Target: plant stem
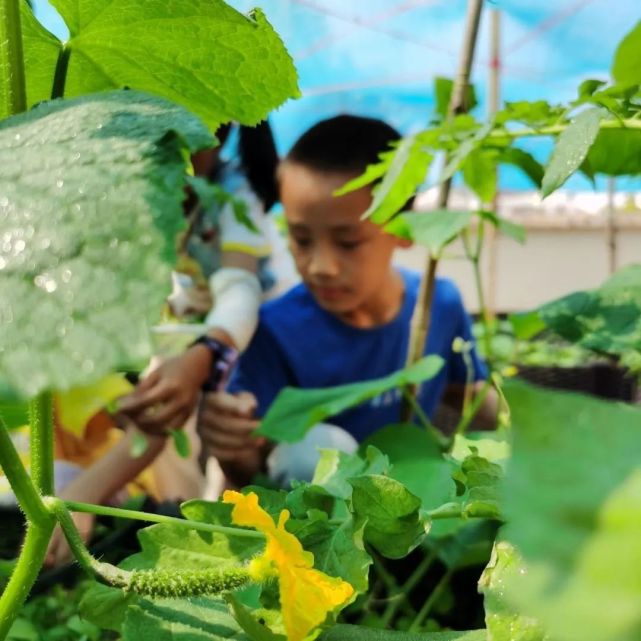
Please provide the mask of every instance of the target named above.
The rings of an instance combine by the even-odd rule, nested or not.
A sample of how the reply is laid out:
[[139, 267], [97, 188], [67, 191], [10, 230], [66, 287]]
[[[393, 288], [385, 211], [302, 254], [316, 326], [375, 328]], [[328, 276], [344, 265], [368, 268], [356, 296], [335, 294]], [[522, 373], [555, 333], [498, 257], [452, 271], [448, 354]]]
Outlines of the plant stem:
[[[548, 136], [557, 135], [561, 133], [568, 127], [569, 123], [565, 123], [538, 128], [526, 128], [511, 130], [494, 130], [488, 135], [489, 140], [500, 139], [496, 142], [516, 139], [527, 137]], [[641, 129], [641, 120], [634, 118], [629, 119], [620, 119], [600, 121], [599, 129]]]
[[448, 569], [439, 581], [419, 612], [408, 630], [409, 633], [417, 632], [422, 626], [423, 622], [430, 612], [432, 608], [437, 601], [450, 579], [453, 571]]
[[84, 503], [71, 501], [65, 501], [64, 504], [71, 512], [82, 512], [115, 517], [158, 523], [171, 524], [201, 531], [226, 534], [232, 536], [263, 539], [264, 535], [260, 532], [238, 528], [217, 525], [162, 515], [154, 514], [138, 511]]
[[497, 514], [497, 510], [490, 505], [480, 504], [469, 510], [463, 505], [459, 503], [449, 503], [427, 512], [427, 516], [431, 521], [455, 518], [463, 518], [467, 519], [471, 518], [500, 519], [500, 515]]
[[0, 119], [25, 111], [27, 107], [25, 78], [19, 0], [0, 0], [0, 87], [2, 87], [0, 109]]
[[3, 470], [20, 505], [28, 520], [36, 524], [45, 524], [50, 519], [50, 515], [27, 472], [11, 439], [10, 434], [4, 422], [0, 419], [0, 466]]
[[399, 608], [404, 602], [409, 594], [423, 577], [434, 561], [437, 553], [436, 550], [431, 550], [424, 558], [407, 580], [398, 590], [395, 600], [389, 603], [381, 618], [384, 627], [388, 628]]
[[[436, 273], [438, 264], [438, 258], [430, 256], [426, 272], [421, 280], [419, 290], [412, 317], [410, 328], [409, 348], [406, 363], [408, 367], [418, 361], [424, 353], [431, 320], [431, 308], [435, 286]], [[401, 420], [410, 422], [413, 414], [412, 406], [407, 399], [407, 394], [403, 393], [405, 398], [402, 408]], [[404, 388], [415, 400], [417, 393], [418, 385], [411, 385]]]
[[30, 436], [31, 462], [31, 475], [34, 483], [41, 495], [53, 495], [55, 491], [54, 486], [54, 468], [53, 464], [54, 456], [53, 427], [53, 397], [51, 392], [42, 392], [29, 402]]
[[415, 397], [408, 388], [403, 388], [403, 395], [405, 400], [416, 415], [420, 422], [423, 429], [431, 435], [440, 446], [445, 447], [449, 445], [449, 439], [445, 438], [443, 434], [433, 425]]
[[23, 546], [14, 571], [9, 582], [0, 598], [0, 639], [5, 639], [10, 629], [33, 585], [43, 564], [47, 549], [56, 520], [50, 516], [48, 523], [35, 525], [30, 523], [27, 530]]
[[487, 379], [484, 383], [482, 388], [476, 395], [459, 422], [454, 433], [457, 435], [463, 435], [469, 427], [474, 417], [485, 400], [492, 386], [491, 379]]
[[52, 89], [51, 95], [51, 99], [62, 98], [64, 95], [69, 61], [71, 50], [69, 46], [63, 44], [59, 53], [56, 65]]

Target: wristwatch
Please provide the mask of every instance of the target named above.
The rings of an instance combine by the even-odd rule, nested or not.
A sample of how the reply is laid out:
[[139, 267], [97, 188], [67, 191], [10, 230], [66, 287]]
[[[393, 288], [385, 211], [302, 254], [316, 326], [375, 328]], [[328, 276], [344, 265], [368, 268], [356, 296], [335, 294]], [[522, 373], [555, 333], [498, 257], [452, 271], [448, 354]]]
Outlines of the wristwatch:
[[201, 344], [208, 348], [211, 354], [211, 364], [210, 373], [206, 381], [202, 386], [202, 391], [214, 391], [221, 390], [225, 385], [232, 369], [238, 358], [238, 350], [225, 344], [218, 340], [207, 335], [203, 335], [196, 339], [190, 346], [200, 345]]

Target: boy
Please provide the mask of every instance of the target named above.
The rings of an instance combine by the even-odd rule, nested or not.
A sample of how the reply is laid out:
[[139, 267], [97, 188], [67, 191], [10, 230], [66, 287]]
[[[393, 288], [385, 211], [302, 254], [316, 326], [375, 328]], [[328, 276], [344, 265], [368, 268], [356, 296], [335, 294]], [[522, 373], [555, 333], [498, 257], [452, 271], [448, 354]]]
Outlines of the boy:
[[[371, 185], [340, 197], [333, 197], [334, 191], [361, 173], [401, 135], [380, 120], [344, 115], [318, 123], [298, 140], [278, 169], [280, 194], [289, 230], [291, 252], [303, 282], [283, 296], [262, 306], [257, 332], [240, 362], [227, 393], [212, 393], [205, 397], [200, 418], [201, 435], [210, 455], [216, 456], [231, 482], [243, 484], [262, 468], [268, 447], [264, 440], [251, 436], [272, 401], [284, 387], [321, 388], [381, 377], [404, 367], [407, 352], [410, 320], [418, 292], [419, 276], [392, 267], [393, 250], [408, 244], [360, 217], [372, 201]], [[422, 385], [419, 400], [426, 413], [431, 415], [442, 398], [460, 400], [468, 372], [461, 356], [451, 351], [454, 338], [471, 339], [470, 324], [456, 287], [449, 280], [437, 279], [426, 353], [442, 355], [446, 363], [438, 376]], [[401, 394], [387, 394], [329, 420], [361, 441], [381, 426], [400, 421]], [[490, 398], [478, 418], [493, 425], [495, 400]], [[475, 351], [471, 351], [475, 382], [487, 375]]]

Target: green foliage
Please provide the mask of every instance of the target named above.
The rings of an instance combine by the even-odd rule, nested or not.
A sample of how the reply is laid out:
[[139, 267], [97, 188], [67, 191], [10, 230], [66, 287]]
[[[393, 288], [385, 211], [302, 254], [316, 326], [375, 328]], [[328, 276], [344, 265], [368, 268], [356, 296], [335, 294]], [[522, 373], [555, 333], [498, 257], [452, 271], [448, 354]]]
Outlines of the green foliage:
[[[440, 119], [445, 119], [448, 113], [454, 84], [452, 79], [441, 77], [435, 77], [434, 82], [435, 112]], [[466, 95], [464, 111], [469, 112], [477, 105], [476, 93], [473, 85], [466, 86]]]
[[580, 113], [568, 126], [559, 137], [553, 153], [543, 176], [541, 190], [544, 198], [563, 185], [568, 178], [581, 166], [597, 136], [599, 130], [599, 126], [604, 114], [598, 109], [589, 109]]
[[[64, 93], [69, 98], [107, 90], [127, 87], [161, 96], [182, 105], [201, 117], [213, 131], [221, 123], [234, 120], [251, 126], [264, 119], [269, 111], [289, 98], [298, 96], [296, 72], [285, 47], [259, 9], [249, 17], [244, 16], [221, 0], [176, 0], [136, 3], [119, 0], [106, 4], [101, 0], [55, 0], [52, 4], [58, 9], [70, 31], [70, 38], [63, 46], [71, 52]], [[32, 18], [24, 43], [29, 105], [50, 98], [55, 64], [52, 39], [42, 28], [34, 27]]]
[[512, 545], [504, 541], [498, 541], [495, 546], [492, 553], [492, 557], [479, 581], [479, 589], [484, 595], [484, 602], [486, 615], [487, 641], [545, 641], [549, 639], [543, 631], [540, 625], [535, 619], [519, 614], [507, 602], [506, 593], [511, 583], [524, 569], [523, 562]]
[[301, 439], [312, 426], [347, 409], [395, 388], [419, 383], [434, 377], [441, 369], [444, 361], [438, 356], [428, 356], [411, 366], [380, 379], [320, 389], [303, 389], [288, 387], [281, 392], [270, 407], [256, 434], [266, 436], [275, 441], [294, 442]]
[[386, 455], [392, 465], [389, 476], [400, 482], [412, 493], [420, 499], [422, 511], [428, 511], [454, 499], [455, 487], [452, 477], [453, 467], [443, 456], [439, 445], [428, 432], [410, 424], [389, 425], [375, 433], [360, 447], [375, 447]]
[[337, 625], [320, 637], [320, 641], [487, 641], [486, 630], [479, 630], [463, 632], [455, 631], [450, 631], [427, 633], [416, 633], [399, 632], [388, 630], [379, 630], [351, 625]]
[[619, 45], [615, 54], [612, 67], [612, 76], [618, 83], [637, 85], [641, 84], [641, 21], [626, 35]]
[[587, 156], [587, 161], [594, 172], [612, 176], [633, 175], [641, 175], [641, 130], [617, 130], [601, 130]]
[[622, 269], [609, 279], [599, 289], [573, 293], [546, 304], [532, 312], [514, 316], [513, 321], [515, 332], [520, 338], [529, 338], [543, 329], [548, 329], [566, 340], [598, 353], [622, 357], [623, 363], [634, 369], [641, 367], [641, 265], [631, 265]]
[[424, 213], [417, 213], [401, 214], [385, 226], [387, 232], [410, 239], [415, 242], [428, 248], [432, 255], [439, 256], [444, 248], [456, 238], [470, 223], [473, 216], [472, 212], [443, 210], [437, 210]]
[[518, 572], [504, 589], [505, 598], [518, 613], [537, 618], [553, 639], [560, 641], [631, 641], [641, 634], [641, 615], [638, 604], [641, 593], [641, 550], [639, 535], [641, 528], [641, 472], [638, 453], [641, 446], [641, 410], [635, 407], [607, 402], [584, 396], [539, 390], [520, 383], [510, 382], [505, 389], [512, 411], [514, 443], [503, 492], [503, 511], [507, 520], [503, 537], [520, 551], [527, 566], [526, 573]]
[[7, 637], [7, 641], [98, 641], [105, 638], [99, 627], [80, 618], [77, 613], [78, 601], [83, 592], [84, 584], [72, 590], [66, 590], [60, 585], [55, 586], [50, 592], [34, 597], [23, 609], [13, 625]]
[[[74, 100], [46, 103], [25, 114], [0, 122], [0, 215], [7, 240], [0, 251], [2, 312], [0, 316], [1, 341], [0, 370], [11, 386], [28, 397], [47, 389], [63, 390], [91, 383], [124, 363], [144, 359], [150, 350], [148, 326], [156, 319], [167, 290], [168, 268], [163, 261], [173, 253], [173, 240], [181, 222], [181, 192], [185, 167], [182, 150], [194, 151], [211, 143], [211, 138], [201, 122], [176, 105], [134, 92], [116, 92]], [[126, 209], [126, 215], [113, 215]]]
[[496, 193], [497, 185], [497, 153], [493, 150], [485, 150], [479, 149], [471, 152], [462, 164], [462, 173], [465, 183], [479, 198], [482, 203], [490, 203], [493, 199]]
[[427, 529], [419, 513], [422, 502], [401, 483], [383, 475], [366, 475], [354, 478], [350, 481], [353, 487], [352, 506], [358, 523], [365, 523], [364, 538], [386, 558], [401, 558], [405, 556], [421, 542]]
[[123, 625], [122, 634], [123, 641], [220, 641], [226, 639], [237, 641], [250, 641], [250, 637], [244, 634], [224, 601], [201, 597], [187, 600], [163, 599], [143, 599], [129, 608]]

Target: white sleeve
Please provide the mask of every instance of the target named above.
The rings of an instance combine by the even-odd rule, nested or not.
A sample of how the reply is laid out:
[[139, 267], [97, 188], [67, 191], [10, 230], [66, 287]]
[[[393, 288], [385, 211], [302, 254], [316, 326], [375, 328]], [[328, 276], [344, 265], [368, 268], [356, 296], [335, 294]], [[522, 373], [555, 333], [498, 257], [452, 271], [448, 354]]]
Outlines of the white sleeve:
[[261, 289], [259, 281], [256, 275], [247, 270], [239, 268], [223, 267], [218, 270], [210, 277], [209, 284], [213, 299], [213, 308], [208, 315], [205, 322], [209, 328], [218, 328], [223, 330], [231, 336], [238, 350], [243, 351], [249, 343], [257, 326], [258, 318], [258, 311], [261, 299]]

